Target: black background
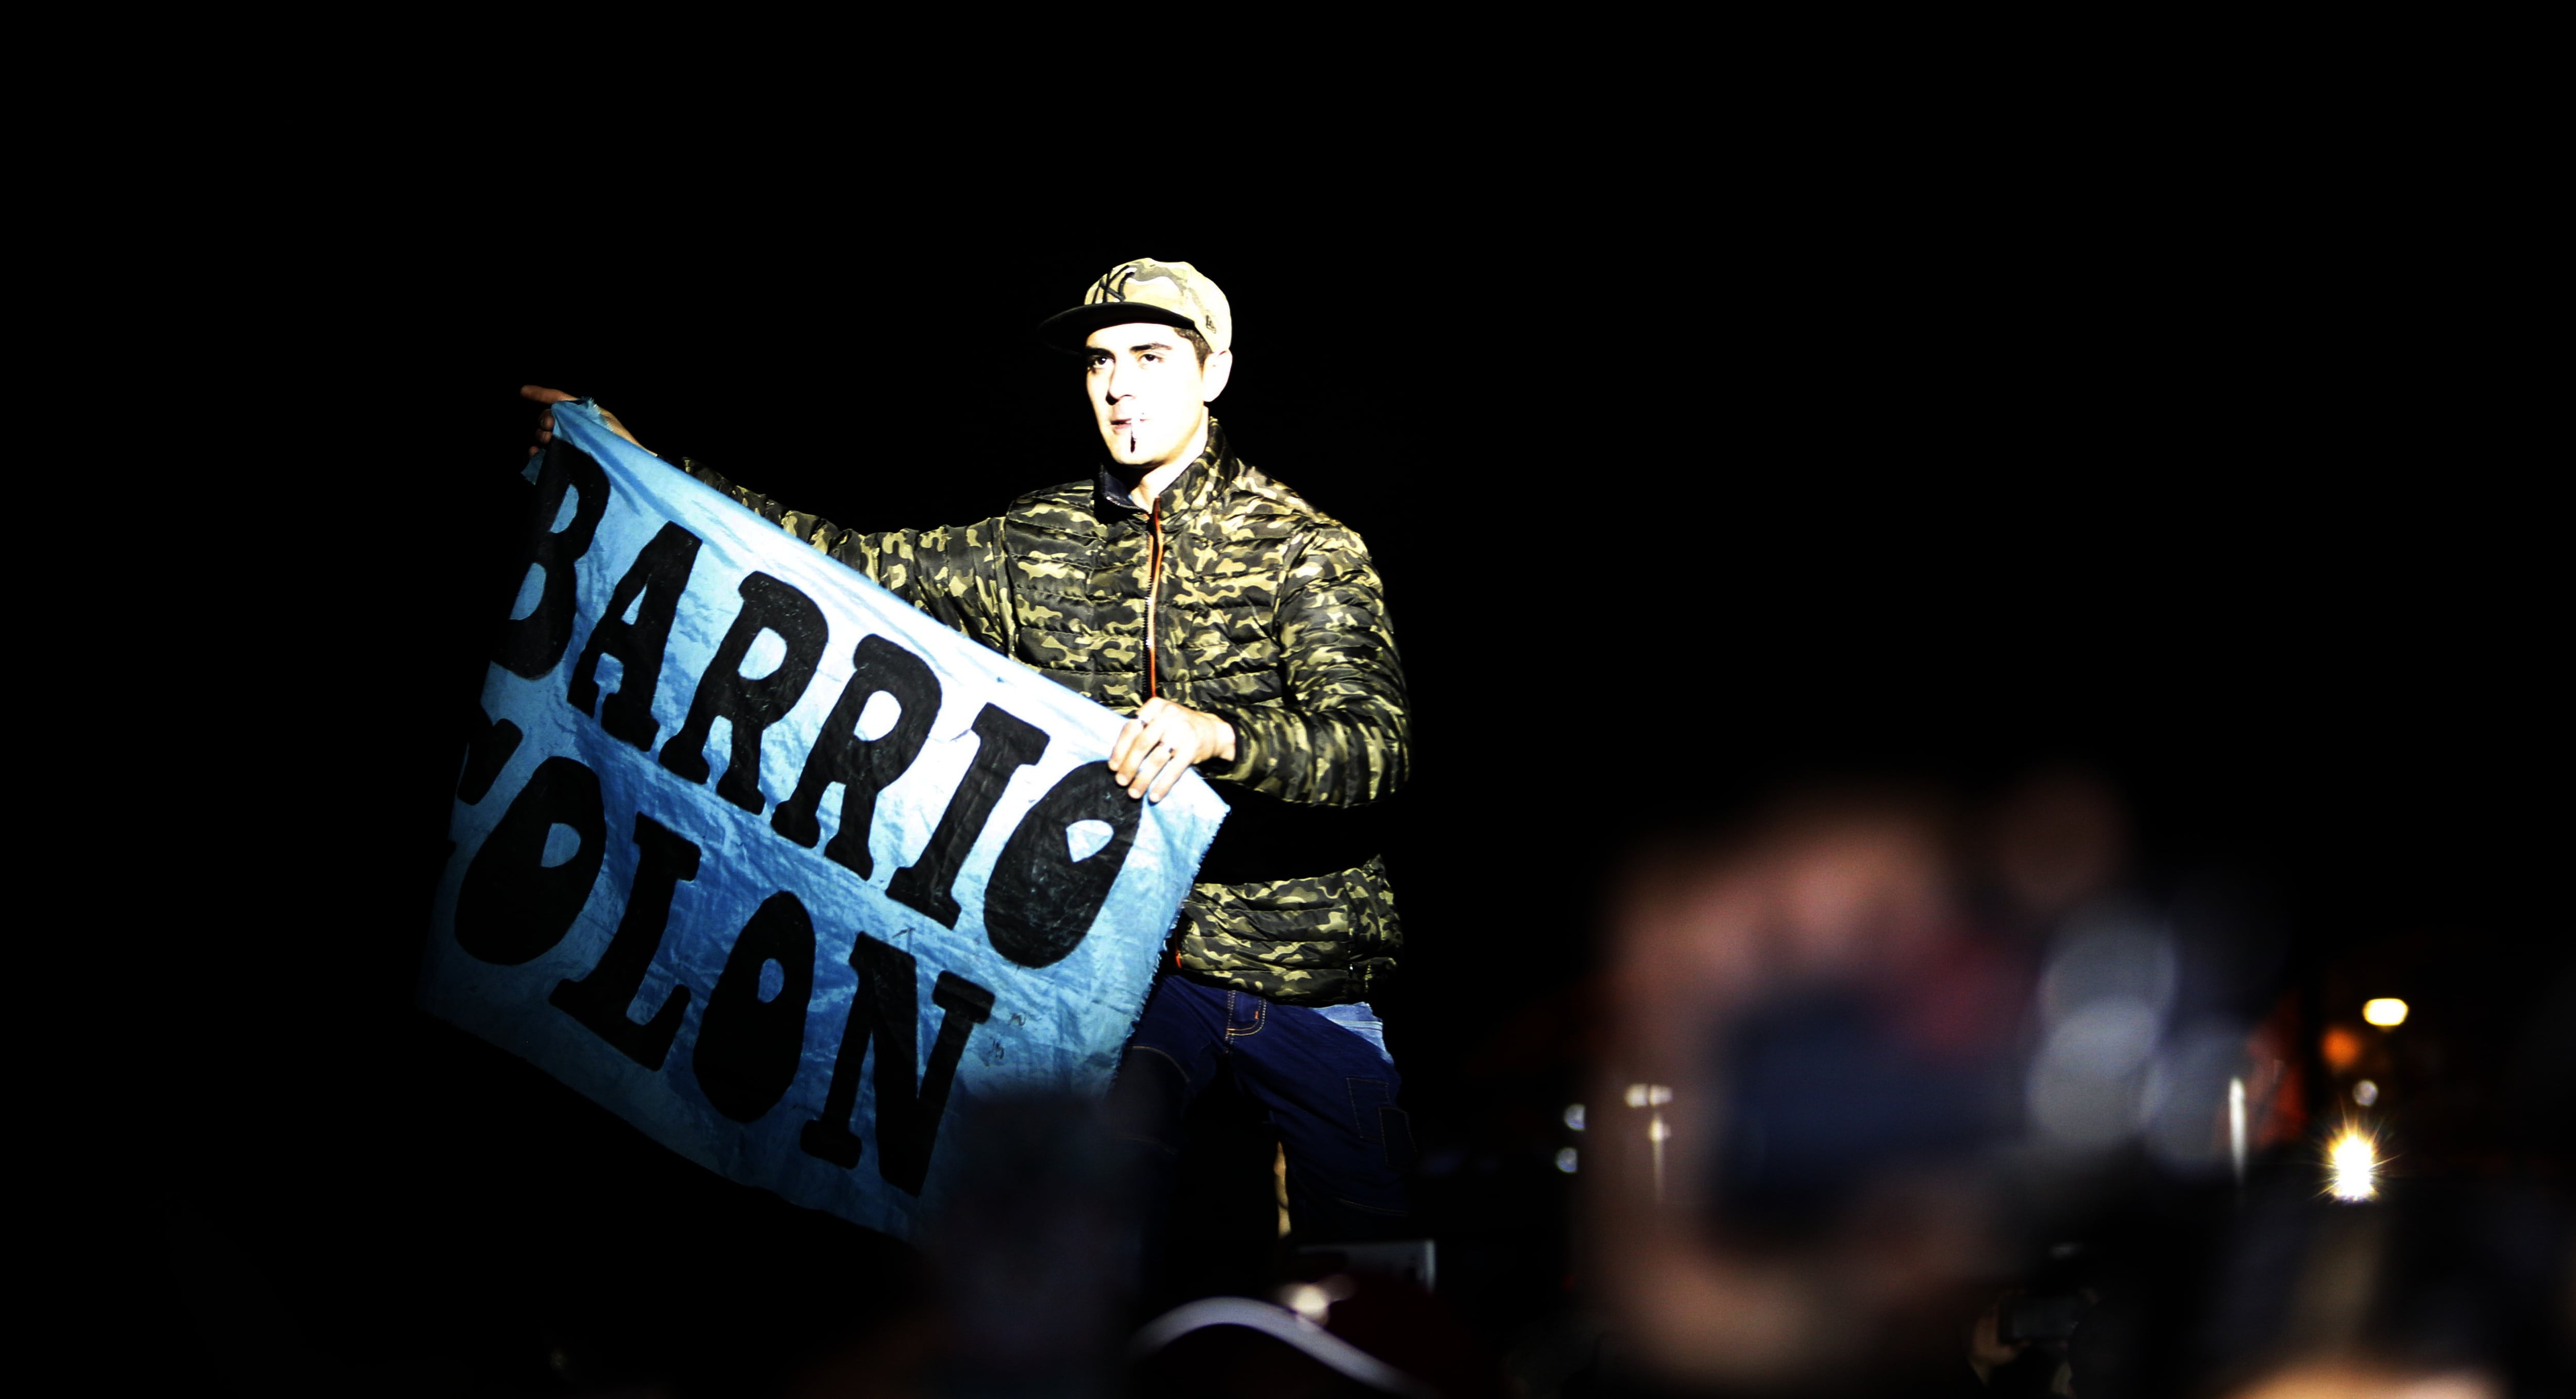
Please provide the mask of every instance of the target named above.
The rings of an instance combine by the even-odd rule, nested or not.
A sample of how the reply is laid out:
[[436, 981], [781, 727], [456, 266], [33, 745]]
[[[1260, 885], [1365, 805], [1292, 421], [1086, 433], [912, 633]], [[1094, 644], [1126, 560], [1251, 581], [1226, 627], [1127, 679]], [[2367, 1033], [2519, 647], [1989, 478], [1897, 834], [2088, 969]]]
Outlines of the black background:
[[[1530, 1291], [1554, 1289], [1548, 1123], [1575, 1088], [1580, 998], [1603, 880], [1645, 831], [1721, 820], [1781, 780], [1835, 771], [1926, 775], [1973, 796], [2044, 760], [2094, 763], [2131, 799], [2152, 865], [2224, 865], [2281, 894], [2308, 968], [2376, 939], [2437, 933], [2500, 958], [2543, 919], [2554, 651], [2563, 649], [2530, 348], [2516, 328], [2525, 219], [2512, 186], [2433, 147], [2333, 154], [2276, 143], [2212, 165], [2127, 147], [1915, 148], [1782, 170], [1723, 150], [1593, 162], [1573, 189], [1540, 157], [1398, 162], [1357, 183], [1329, 159], [1204, 160], [1186, 201], [1010, 184], [931, 190], [862, 154], [830, 173], [682, 148], [667, 167], [557, 160], [317, 211], [233, 285], [208, 285], [192, 344], [210, 358], [290, 301], [299, 351], [262, 362], [274, 433], [261, 466], [207, 490], [207, 530], [253, 563], [211, 652], [257, 651], [236, 730], [301, 755], [263, 772], [215, 843], [215, 897], [257, 911], [251, 940], [184, 944], [177, 1038], [206, 1069], [181, 1109], [194, 1164], [170, 1187], [172, 1328], [217, 1327], [277, 1365], [512, 1374], [559, 1336], [727, 1309], [794, 1335], [788, 1259], [902, 1286], [904, 1264], [838, 1225], [707, 1177], [520, 1064], [421, 1017], [408, 1002], [482, 656], [515, 586], [507, 555], [534, 382], [597, 396], [645, 441], [849, 526], [956, 524], [1091, 467], [1074, 371], [1025, 335], [1109, 265], [1144, 254], [1191, 261], [1225, 288], [1238, 315], [1235, 382], [1216, 406], [1240, 452], [1364, 534], [1384, 576], [1416, 703], [1417, 774], [1390, 850], [1410, 944], [1389, 1027], [1425, 1147], [1503, 1184], [1432, 1191], [1445, 1227]], [[2513, 1015], [2513, 978], [2468, 976], [2459, 1013]]]

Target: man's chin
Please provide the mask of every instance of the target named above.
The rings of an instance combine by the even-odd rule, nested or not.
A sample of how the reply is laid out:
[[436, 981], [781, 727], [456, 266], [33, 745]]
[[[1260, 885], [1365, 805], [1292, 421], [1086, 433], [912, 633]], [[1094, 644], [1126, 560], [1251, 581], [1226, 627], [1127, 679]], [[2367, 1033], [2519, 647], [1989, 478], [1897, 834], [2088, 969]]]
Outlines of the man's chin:
[[1149, 447], [1142, 450], [1129, 450], [1123, 438], [1114, 444], [1106, 444], [1108, 457], [1114, 468], [1124, 474], [1140, 476], [1166, 463], [1173, 453], [1171, 449]]

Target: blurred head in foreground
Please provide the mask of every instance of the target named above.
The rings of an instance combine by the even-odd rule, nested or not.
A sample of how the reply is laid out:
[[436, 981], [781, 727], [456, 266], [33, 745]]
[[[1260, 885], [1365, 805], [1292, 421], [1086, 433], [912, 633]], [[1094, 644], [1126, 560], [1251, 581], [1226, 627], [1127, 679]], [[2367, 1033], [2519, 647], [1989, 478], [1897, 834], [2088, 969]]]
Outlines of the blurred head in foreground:
[[2285, 1393], [2493, 1392], [2492, 1376], [2542, 1365], [2554, 1299], [2570, 1295], [2565, 1212], [2549, 1196], [2479, 1187], [2458, 1200], [2417, 1181], [2399, 1198], [2326, 1198], [2309, 1133], [2265, 1134], [2285, 1078], [2254, 1028], [2282, 987], [2277, 928], [2223, 880], [2145, 878], [2134, 868], [2120, 805], [2100, 782], [2063, 770], [2035, 777], [1979, 810], [1901, 789], [1798, 795], [1726, 836], [1668, 845], [1632, 866], [1610, 910], [1605, 1033], [1583, 1146], [1584, 1273], [1612, 1331], [1657, 1386], [1748, 1393], [1885, 1393], [1962, 1383], [2083, 1395]]
[[1933, 802], [1894, 793], [1799, 799], [1731, 839], [1669, 849], [1638, 864], [1612, 915], [1611, 1028], [1584, 1170], [1591, 1216], [1589, 1274], [1647, 1367], [1669, 1380], [1762, 1389], [1860, 1383], [1919, 1354], [1946, 1352], [1962, 1289], [1994, 1268], [1998, 1234], [1986, 1149], [2010, 1129], [2014, 1108], [2009, 1058], [2026, 980], [2009, 952], [1969, 923], [1950, 821]]

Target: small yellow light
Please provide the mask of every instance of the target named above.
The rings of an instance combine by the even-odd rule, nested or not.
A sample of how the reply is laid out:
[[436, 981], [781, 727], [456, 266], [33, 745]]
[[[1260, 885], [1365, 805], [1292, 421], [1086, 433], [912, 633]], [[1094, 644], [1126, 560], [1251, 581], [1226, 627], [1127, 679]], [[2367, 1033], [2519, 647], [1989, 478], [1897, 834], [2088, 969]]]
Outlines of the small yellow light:
[[2361, 1014], [2368, 1023], [2381, 1028], [2393, 1028], [2402, 1024], [2408, 1016], [2409, 1006], [2400, 998], [2376, 998], [2366, 1002]]
[[1283, 1290], [1283, 1301], [1288, 1308], [1307, 1321], [1316, 1325], [1323, 1325], [1329, 1314], [1332, 1298], [1323, 1288], [1310, 1284], [1299, 1284]]
[[2338, 1199], [2348, 1201], [2368, 1200], [2375, 1195], [2375, 1152], [2370, 1138], [2358, 1132], [2348, 1131], [2332, 1144], [2329, 1153], [2331, 1178], [2328, 1191]]

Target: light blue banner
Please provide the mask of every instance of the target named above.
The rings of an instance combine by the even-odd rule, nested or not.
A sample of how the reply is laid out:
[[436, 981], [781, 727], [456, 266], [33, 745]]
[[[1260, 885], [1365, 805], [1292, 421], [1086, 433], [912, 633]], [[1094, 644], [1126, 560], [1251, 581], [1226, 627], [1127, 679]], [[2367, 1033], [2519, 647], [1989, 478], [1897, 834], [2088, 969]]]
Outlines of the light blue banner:
[[1014, 1090], [1104, 1091], [1181, 901], [1225, 809], [1194, 773], [1158, 805], [1125, 798], [1105, 772], [1119, 717], [933, 621], [859, 574], [611, 434], [588, 405], [558, 405], [528, 538], [531, 562], [481, 700], [490, 725], [464, 765], [421, 990], [423, 1007], [527, 1059], [687, 1157], [732, 1178], [900, 1237], [941, 1201], [957, 1119]]

